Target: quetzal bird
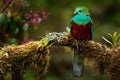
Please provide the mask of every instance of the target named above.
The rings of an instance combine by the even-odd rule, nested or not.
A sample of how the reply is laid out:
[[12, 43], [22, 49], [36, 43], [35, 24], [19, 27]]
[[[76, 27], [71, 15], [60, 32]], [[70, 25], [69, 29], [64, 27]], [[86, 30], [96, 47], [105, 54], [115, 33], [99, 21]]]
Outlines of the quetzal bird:
[[[74, 38], [77, 40], [83, 41], [83, 40], [87, 41], [92, 39], [93, 35], [93, 23], [90, 17], [90, 14], [87, 8], [85, 7], [79, 7], [75, 9], [74, 15], [70, 22], [69, 30], [71, 31], [69, 31], [73, 37]], [[79, 53], [77, 48], [74, 49], [73, 65], [73, 75], [77, 77], [81, 77], [83, 73], [84, 64], [82, 60], [79, 59], [78, 52], [80, 55], [80, 51]]]

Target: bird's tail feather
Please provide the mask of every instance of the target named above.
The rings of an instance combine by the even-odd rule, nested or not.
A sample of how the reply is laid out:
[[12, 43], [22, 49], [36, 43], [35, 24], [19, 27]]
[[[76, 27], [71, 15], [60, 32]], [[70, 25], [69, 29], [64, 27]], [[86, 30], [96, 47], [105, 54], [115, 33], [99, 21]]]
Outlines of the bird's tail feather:
[[78, 50], [76, 49], [74, 49], [73, 64], [73, 76], [77, 77], [81, 77], [83, 73], [83, 72], [84, 68], [83, 70], [84, 66], [84, 63], [79, 59]]

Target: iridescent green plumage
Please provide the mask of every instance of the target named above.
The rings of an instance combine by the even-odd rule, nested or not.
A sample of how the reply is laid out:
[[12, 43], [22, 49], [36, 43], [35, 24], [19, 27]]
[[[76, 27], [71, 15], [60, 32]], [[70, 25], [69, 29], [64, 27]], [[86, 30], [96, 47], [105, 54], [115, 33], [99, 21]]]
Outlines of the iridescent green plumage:
[[[93, 35], [93, 23], [90, 17], [90, 15], [89, 10], [85, 7], [78, 7], [77, 9], [76, 7], [74, 14], [75, 14], [71, 20], [70, 22], [70, 26], [69, 29], [71, 30], [71, 34], [73, 37], [74, 38], [78, 40], [91, 40]], [[77, 77], [81, 77], [83, 73], [84, 64], [82, 60], [80, 59], [79, 58], [79, 54], [80, 54], [82, 53], [78, 51], [78, 48], [74, 48], [73, 51], [74, 51], [74, 55], [73, 59], [74, 57], [73, 62], [73, 75]]]
[[[88, 8], [84, 7], [79, 7], [75, 9], [74, 14], [75, 16], [71, 19], [69, 28], [71, 29], [72, 27], [72, 22], [73, 20], [76, 24], [80, 25], [84, 25], [90, 22], [92, 22], [92, 24], [94, 23], [93, 22], [91, 18], [90, 19], [90, 14]], [[94, 32], [93, 28], [94, 30], [94, 26], [92, 25], [91, 28], [91, 32], [93, 37]]]
[[75, 23], [80, 24], [87, 24], [89, 21], [89, 16], [84, 16], [86, 15], [90, 15], [90, 14], [87, 8], [85, 7], [78, 7], [77, 9], [76, 7], [74, 14], [76, 14], [72, 19]]

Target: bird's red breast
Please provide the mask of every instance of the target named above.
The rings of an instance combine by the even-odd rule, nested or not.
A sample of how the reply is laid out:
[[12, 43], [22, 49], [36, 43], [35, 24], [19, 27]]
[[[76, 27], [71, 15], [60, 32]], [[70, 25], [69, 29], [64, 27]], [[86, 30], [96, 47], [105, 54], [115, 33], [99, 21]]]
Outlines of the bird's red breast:
[[87, 24], [83, 25], [79, 25], [75, 23], [72, 21], [72, 27], [71, 32], [73, 37], [78, 40], [91, 40], [92, 38], [91, 29], [92, 23], [90, 22]]

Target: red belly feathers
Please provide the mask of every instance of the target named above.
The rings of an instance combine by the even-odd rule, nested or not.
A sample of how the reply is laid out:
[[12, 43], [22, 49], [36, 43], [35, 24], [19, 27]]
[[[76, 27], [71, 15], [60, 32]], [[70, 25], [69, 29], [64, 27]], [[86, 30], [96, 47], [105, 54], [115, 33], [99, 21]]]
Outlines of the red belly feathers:
[[72, 21], [72, 31], [71, 29], [72, 35], [73, 37], [78, 40], [91, 40], [92, 39], [91, 30], [92, 23], [90, 22], [87, 24], [83, 25], [79, 25], [75, 23]]

